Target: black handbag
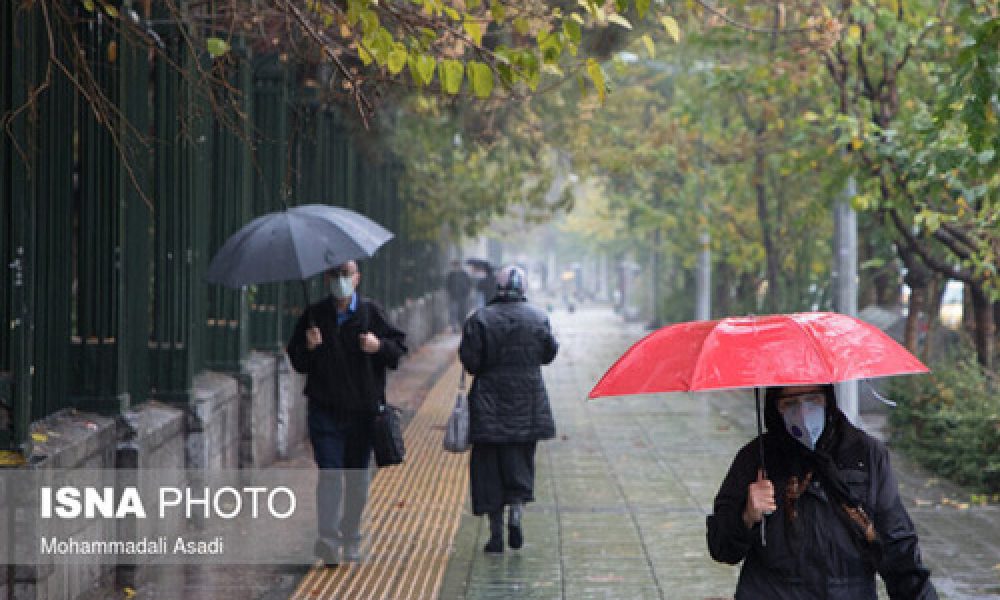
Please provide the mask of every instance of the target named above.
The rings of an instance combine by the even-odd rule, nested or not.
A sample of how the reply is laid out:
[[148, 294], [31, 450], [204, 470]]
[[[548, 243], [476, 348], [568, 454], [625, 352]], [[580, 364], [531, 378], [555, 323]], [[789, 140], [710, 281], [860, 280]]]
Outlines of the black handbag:
[[[403, 463], [405, 458], [405, 449], [402, 431], [402, 415], [400, 409], [381, 400], [377, 404], [372, 426], [372, 440], [375, 462], [378, 468], [396, 465]], [[361, 318], [363, 331], [368, 331], [370, 323], [370, 308], [366, 303], [362, 308]], [[369, 383], [368, 389], [374, 390], [374, 376], [372, 370], [371, 359], [366, 357], [365, 362], [367, 375]]]
[[377, 467], [384, 467], [396, 465], [403, 463], [405, 458], [405, 447], [402, 433], [401, 412], [400, 408], [384, 403], [380, 403], [373, 422], [372, 431], [372, 437], [375, 461]]

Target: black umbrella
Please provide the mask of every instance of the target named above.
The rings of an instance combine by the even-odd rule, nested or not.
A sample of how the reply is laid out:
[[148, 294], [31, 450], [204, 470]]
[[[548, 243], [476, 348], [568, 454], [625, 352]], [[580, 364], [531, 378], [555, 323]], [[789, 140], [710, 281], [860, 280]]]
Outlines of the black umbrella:
[[371, 257], [377, 249], [393, 237], [392, 233], [368, 218], [348, 209], [326, 205], [312, 204], [299, 206], [262, 216], [250, 222], [230, 237], [211, 260], [205, 276], [207, 281], [235, 288], [250, 284], [292, 280], [303, 280], [350, 260]]
[[494, 271], [494, 267], [490, 261], [480, 258], [470, 258], [465, 260], [465, 263], [479, 270], [484, 271], [489, 273]]

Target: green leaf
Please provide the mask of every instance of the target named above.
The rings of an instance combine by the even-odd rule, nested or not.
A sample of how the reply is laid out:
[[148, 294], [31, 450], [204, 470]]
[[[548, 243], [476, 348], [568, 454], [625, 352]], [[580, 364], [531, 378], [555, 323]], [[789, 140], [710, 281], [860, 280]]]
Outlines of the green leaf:
[[469, 11], [474, 10], [478, 8], [481, 4], [480, 0], [467, 0], [466, 2], [466, 6]]
[[365, 66], [370, 65], [374, 59], [367, 49], [365, 47], [363, 43], [358, 43], [357, 48], [359, 57]]
[[859, 270], [880, 269], [885, 266], [885, 259], [876, 257], [865, 261], [859, 265]]
[[571, 19], [567, 19], [563, 21], [563, 30], [569, 40], [576, 44], [580, 43], [582, 39], [582, 31], [579, 23]]
[[473, 91], [476, 96], [482, 99], [488, 98], [491, 95], [493, 87], [493, 75], [488, 65], [478, 61], [470, 61], [466, 68], [468, 77]]
[[663, 16], [659, 19], [666, 31], [675, 43], [679, 43], [681, 35], [679, 26], [676, 20], [670, 16]]
[[476, 46], [482, 46], [482, 30], [479, 22], [467, 15], [466, 16], [463, 27], [468, 36], [472, 39]]
[[587, 63], [586, 71], [592, 81], [602, 103], [606, 100], [606, 79], [601, 65], [594, 58], [588, 58]]
[[208, 52], [212, 58], [217, 58], [226, 54], [230, 50], [230, 46], [227, 41], [217, 37], [210, 37], [206, 39], [206, 47]]
[[526, 18], [522, 17], [516, 17], [512, 23], [514, 28], [515, 32], [521, 35], [525, 35], [529, 34], [530, 30], [530, 23]]
[[462, 62], [458, 60], [449, 59], [441, 62], [438, 66], [439, 76], [442, 86], [446, 93], [454, 95], [459, 93], [463, 77], [464, 69]]
[[461, 20], [460, 14], [453, 8], [449, 6], [445, 6], [444, 11], [452, 20], [457, 21]]
[[432, 82], [436, 65], [435, 59], [431, 56], [425, 54], [415, 55], [411, 54], [408, 59], [408, 63], [412, 77], [419, 86], [424, 86], [428, 85]]
[[628, 7], [628, 0], [615, 0], [615, 5], [618, 12], [623, 14], [627, 11]]
[[636, 0], [636, 3], [635, 3], [638, 15], [640, 19], [643, 19], [648, 11], [650, 4], [650, 0]]
[[504, 20], [505, 12], [504, 6], [495, 0], [491, 2], [490, 9], [491, 14], [495, 22], [500, 23]]
[[379, 29], [379, 19], [377, 14], [374, 11], [366, 10], [360, 13], [360, 18], [362, 25], [362, 31], [364, 35], [370, 35]]
[[404, 45], [400, 43], [395, 43], [393, 49], [388, 56], [387, 65], [391, 74], [396, 75], [400, 73], [405, 66], [408, 56], [407, 50]]

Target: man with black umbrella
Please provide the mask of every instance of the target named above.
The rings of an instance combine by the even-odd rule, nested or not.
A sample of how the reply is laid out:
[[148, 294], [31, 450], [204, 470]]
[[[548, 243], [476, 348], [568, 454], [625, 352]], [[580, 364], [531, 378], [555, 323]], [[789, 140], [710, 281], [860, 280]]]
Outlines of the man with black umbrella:
[[354, 561], [361, 559], [361, 517], [368, 495], [369, 465], [372, 449], [372, 424], [376, 408], [385, 398], [386, 370], [396, 368], [402, 355], [407, 351], [404, 341], [405, 334], [390, 324], [382, 308], [373, 301], [356, 293], [361, 275], [356, 263], [349, 261], [326, 272], [324, 279], [331, 293], [327, 298], [310, 306], [298, 321], [287, 348], [292, 367], [308, 376], [304, 392], [308, 399], [308, 427], [315, 460], [320, 471], [317, 486], [317, 510], [319, 533], [314, 552], [330, 567], [339, 563], [341, 551], [345, 560]]

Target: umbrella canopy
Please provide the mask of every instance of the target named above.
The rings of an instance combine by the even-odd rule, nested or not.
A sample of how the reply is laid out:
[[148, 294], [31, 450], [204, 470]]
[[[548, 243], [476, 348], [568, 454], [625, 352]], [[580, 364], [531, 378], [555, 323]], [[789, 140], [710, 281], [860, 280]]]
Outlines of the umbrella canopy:
[[488, 272], [492, 272], [494, 268], [493, 264], [489, 261], [485, 259], [479, 258], [470, 258], [465, 260], [465, 263], [472, 267], [482, 271]]
[[896, 342], [877, 328], [850, 316], [826, 311], [753, 317], [731, 317], [718, 320], [681, 323], [659, 329], [633, 345], [605, 374], [589, 394], [590, 398], [630, 394], [819, 384], [903, 374], [928, 372], [928, 368]]
[[208, 281], [236, 288], [249, 284], [305, 279], [347, 261], [371, 257], [377, 249], [393, 237], [392, 233], [368, 218], [348, 209], [326, 205], [313, 204], [299, 206], [262, 216], [250, 222], [230, 237], [211, 260], [205, 276]]

